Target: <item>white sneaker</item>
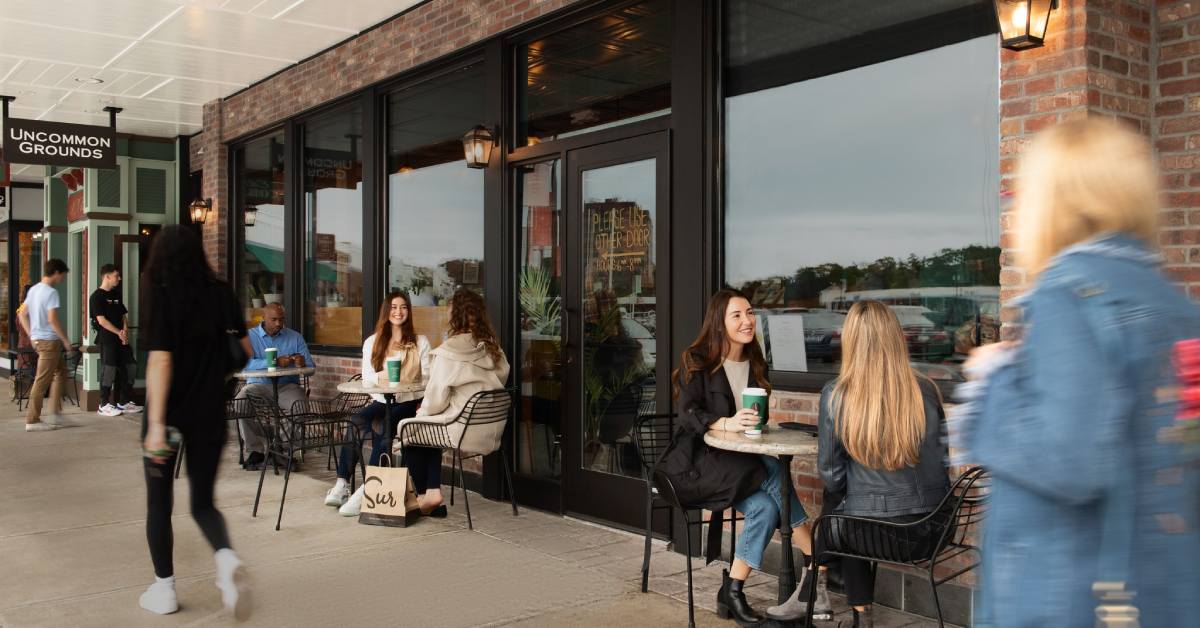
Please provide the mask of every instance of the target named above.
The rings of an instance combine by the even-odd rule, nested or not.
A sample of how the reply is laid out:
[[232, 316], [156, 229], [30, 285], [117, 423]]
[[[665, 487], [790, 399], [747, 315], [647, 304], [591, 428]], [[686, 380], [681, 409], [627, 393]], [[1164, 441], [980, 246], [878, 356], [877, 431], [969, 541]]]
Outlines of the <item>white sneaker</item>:
[[224, 609], [238, 621], [244, 621], [249, 618], [252, 608], [252, 600], [248, 584], [248, 575], [244, 565], [233, 551], [229, 549], [222, 549], [216, 553], [216, 586], [221, 592]]
[[339, 514], [345, 517], [354, 517], [360, 514], [364, 491], [364, 487], [360, 485], [357, 489], [339, 509]]
[[120, 410], [121, 412], [126, 413], [135, 414], [141, 412], [143, 408], [132, 402], [124, 404], [117, 404], [116, 409]]
[[350, 496], [350, 492], [348, 484], [342, 483], [335, 486], [328, 491], [324, 502], [326, 506], [336, 507], [340, 507], [346, 503]]
[[54, 413], [44, 418], [44, 421], [59, 428], [72, 427], [77, 427], [79, 423], [62, 415], [63, 414]]
[[105, 404], [98, 409], [97, 413], [102, 416], [111, 417], [119, 416], [124, 412], [120, 408], [111, 404]]
[[174, 613], [179, 609], [174, 583], [170, 582], [156, 582], [150, 585], [146, 591], [139, 597], [139, 604], [144, 610], [163, 615]]
[[38, 422], [25, 425], [25, 432], [32, 432], [51, 431], [56, 430], [59, 426], [43, 421]]

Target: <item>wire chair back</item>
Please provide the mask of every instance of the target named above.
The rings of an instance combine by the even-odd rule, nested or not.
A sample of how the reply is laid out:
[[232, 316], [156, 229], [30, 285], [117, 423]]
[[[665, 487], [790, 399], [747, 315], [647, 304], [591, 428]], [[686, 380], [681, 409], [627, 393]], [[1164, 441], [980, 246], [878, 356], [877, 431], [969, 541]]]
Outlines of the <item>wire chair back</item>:
[[250, 397], [229, 399], [226, 403], [225, 412], [225, 416], [227, 420], [253, 419], [255, 416], [255, 411]]
[[652, 481], [654, 468], [659, 459], [669, 446], [674, 435], [674, 419], [678, 416], [674, 413], [647, 413], [640, 416], [633, 432], [635, 445], [642, 469], [644, 478], [648, 481]]

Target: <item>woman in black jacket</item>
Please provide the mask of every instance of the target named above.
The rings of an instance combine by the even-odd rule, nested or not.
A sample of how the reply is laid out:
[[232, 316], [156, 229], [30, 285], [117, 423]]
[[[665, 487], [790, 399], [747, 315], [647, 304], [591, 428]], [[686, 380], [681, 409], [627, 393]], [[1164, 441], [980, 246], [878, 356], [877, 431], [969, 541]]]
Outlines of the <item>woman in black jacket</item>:
[[[906, 341], [896, 315], [884, 303], [866, 300], [853, 305], [844, 322], [840, 375], [824, 388], [820, 402], [818, 468], [825, 487], [833, 498], [829, 505], [834, 513], [874, 518], [897, 523], [909, 523], [923, 518], [937, 507], [949, 489], [944, 413], [941, 396], [934, 383], [911, 368]], [[873, 600], [874, 578], [869, 561], [842, 559], [842, 570], [848, 602], [854, 609], [854, 627], [872, 627], [870, 606]], [[818, 538], [816, 550], [850, 545], [850, 539]], [[936, 541], [929, 530], [917, 530], [915, 535], [929, 543]], [[910, 549], [915, 556], [930, 549], [919, 545]]]
[[[760, 569], [763, 553], [778, 526], [782, 504], [779, 475], [786, 472], [775, 458], [719, 450], [703, 444], [703, 436], [708, 430], [743, 431], [758, 424], [757, 413], [752, 409], [739, 409], [742, 390], [751, 386], [770, 390], [765, 359], [756, 340], [756, 319], [748, 299], [737, 290], [723, 289], [711, 298], [699, 337], [682, 353], [680, 367], [673, 375], [680, 414], [675, 452], [688, 451], [688, 455], [673, 457], [670, 451], [663, 459], [662, 466], [691, 462], [691, 479], [674, 486], [682, 502], [717, 510], [733, 505], [746, 519], [728, 577], [718, 594], [718, 615], [730, 617], [745, 626], [763, 620], [748, 604], [741, 588], [752, 569]], [[811, 535], [803, 524], [808, 516], [793, 492], [790, 523], [807, 554], [811, 548]]]

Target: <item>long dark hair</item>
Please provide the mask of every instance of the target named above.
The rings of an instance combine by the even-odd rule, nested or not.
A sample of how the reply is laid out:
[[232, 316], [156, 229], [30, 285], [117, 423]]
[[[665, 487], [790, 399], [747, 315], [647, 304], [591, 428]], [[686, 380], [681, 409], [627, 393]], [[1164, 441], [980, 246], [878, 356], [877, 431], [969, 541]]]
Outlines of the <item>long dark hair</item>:
[[[699, 335], [681, 354], [679, 367], [671, 374], [674, 385], [674, 396], [678, 398], [679, 388], [687, 385], [695, 374], [705, 371], [714, 373], [722, 367], [724, 358], [729, 340], [725, 332], [725, 315], [729, 302], [734, 298], [741, 298], [749, 302], [749, 298], [742, 292], [731, 288], [725, 288], [715, 293], [709, 301]], [[771, 387], [767, 377], [767, 363], [758, 342], [752, 341], [746, 345], [745, 351], [749, 358], [752, 376], [759, 386], [770, 392]]]
[[393, 301], [398, 298], [403, 299], [409, 314], [401, 325], [401, 343], [406, 344], [412, 344], [416, 342], [416, 338], [411, 300], [406, 292], [394, 291], [389, 293], [382, 304], [375, 328], [375, 339], [371, 357], [371, 364], [375, 371], [381, 371], [392, 339], [392, 326], [390, 322], [390, 310]]
[[212, 323], [222, 312], [223, 303], [213, 298], [212, 286], [218, 281], [207, 259], [199, 236], [189, 227], [173, 225], [164, 228], [154, 237], [146, 266], [143, 271], [141, 325], [145, 329], [153, 328], [149, 323], [159, 314], [159, 310], [187, 313], [171, 324], [181, 326], [197, 335], [203, 335], [218, 328]]
[[502, 356], [502, 351], [488, 316], [485, 303], [481, 296], [464, 288], [459, 288], [452, 297], [450, 303], [450, 318], [448, 324], [448, 331], [451, 335], [468, 333], [478, 342], [483, 343], [492, 359], [498, 362]]

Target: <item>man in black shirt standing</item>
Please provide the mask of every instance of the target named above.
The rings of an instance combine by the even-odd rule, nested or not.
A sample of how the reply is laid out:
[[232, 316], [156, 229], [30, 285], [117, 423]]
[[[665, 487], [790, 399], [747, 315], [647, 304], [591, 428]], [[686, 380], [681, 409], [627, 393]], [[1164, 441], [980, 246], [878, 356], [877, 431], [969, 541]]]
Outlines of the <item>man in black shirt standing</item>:
[[132, 402], [133, 370], [134, 358], [128, 342], [127, 310], [123, 303], [120, 289], [121, 271], [111, 264], [105, 264], [100, 270], [102, 281], [100, 287], [90, 296], [89, 309], [97, 335], [96, 339], [101, 351], [101, 364], [100, 407], [98, 413], [104, 416], [116, 416], [126, 413], [140, 412], [141, 408]]

